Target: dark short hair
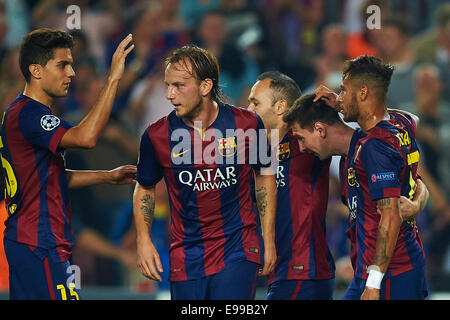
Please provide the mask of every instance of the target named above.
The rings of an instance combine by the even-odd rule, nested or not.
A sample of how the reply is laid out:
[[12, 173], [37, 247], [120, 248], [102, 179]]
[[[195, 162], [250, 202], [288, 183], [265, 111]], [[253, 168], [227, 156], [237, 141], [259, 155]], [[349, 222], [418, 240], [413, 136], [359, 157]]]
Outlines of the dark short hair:
[[[178, 62], [182, 62], [189, 60], [192, 66], [193, 77], [200, 81], [202, 81], [208, 78], [212, 80], [213, 84], [211, 95], [212, 100], [219, 103], [223, 103], [226, 99], [219, 86], [219, 76], [220, 70], [217, 58], [209, 51], [194, 45], [188, 45], [177, 49], [172, 52], [171, 55], [166, 58], [165, 63], [166, 68], [170, 64]], [[190, 71], [186, 68], [188, 72]]]
[[286, 75], [278, 71], [268, 71], [259, 75], [257, 79], [259, 81], [266, 79], [271, 79], [270, 87], [273, 91], [273, 96], [272, 105], [284, 98], [287, 102], [289, 107], [291, 107], [295, 100], [301, 96], [301, 91], [297, 83], [293, 79]]
[[354, 83], [358, 83], [359, 86], [365, 85], [371, 88], [373, 91], [377, 100], [381, 102], [385, 102], [388, 89], [394, 69], [392, 65], [384, 63], [381, 59], [372, 56], [362, 55], [354, 59], [345, 61], [344, 65], [343, 78], [346, 78]]
[[31, 78], [29, 67], [32, 64], [38, 64], [44, 67], [54, 56], [54, 49], [61, 48], [72, 48], [74, 44], [72, 36], [67, 32], [59, 30], [47, 28], [42, 28], [33, 31], [23, 37], [22, 43], [20, 48], [19, 63], [21, 71], [26, 81], [29, 82]]
[[315, 123], [319, 121], [331, 125], [342, 123], [342, 121], [337, 111], [333, 109], [321, 99], [315, 102], [313, 101], [316, 96], [315, 94], [306, 94], [295, 100], [292, 106], [283, 116], [283, 120], [290, 128], [294, 123], [298, 123], [303, 129], [312, 130]]

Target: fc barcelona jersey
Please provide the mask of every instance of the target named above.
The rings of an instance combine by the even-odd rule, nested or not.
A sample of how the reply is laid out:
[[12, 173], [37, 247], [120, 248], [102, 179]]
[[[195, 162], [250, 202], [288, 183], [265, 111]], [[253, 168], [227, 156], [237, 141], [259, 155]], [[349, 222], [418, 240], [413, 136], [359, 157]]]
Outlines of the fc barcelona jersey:
[[8, 216], [4, 235], [7, 239], [28, 245], [34, 249], [38, 255], [48, 255], [55, 261], [66, 261], [70, 256], [74, 240], [71, 225], [71, 210], [62, 149], [58, 146], [64, 134], [72, 125], [60, 119], [51, 113], [50, 108], [26, 96], [20, 94], [17, 98], [8, 108], [3, 116], [1, 131], [1, 158], [6, 180], [6, 205]]
[[[254, 112], [220, 103], [216, 120], [205, 130], [197, 130], [187, 125], [173, 112], [148, 127], [142, 136], [138, 164], [137, 181], [144, 186], [153, 186], [164, 177], [168, 191], [171, 214], [170, 277], [171, 282], [197, 279], [217, 273], [229, 263], [238, 260], [246, 260], [261, 264], [263, 256], [263, 246], [258, 215], [251, 196], [250, 181], [254, 176], [253, 169], [270, 166], [270, 148], [262, 121]], [[260, 156], [261, 149], [267, 156], [265, 163]]]
[[[416, 125], [415, 121], [408, 115], [393, 111], [389, 111], [390, 118], [389, 122], [395, 126], [395, 127], [403, 129], [411, 139], [415, 139]], [[356, 269], [357, 248], [356, 241], [356, 224], [354, 223], [356, 218], [356, 212], [352, 210], [349, 216], [349, 227], [346, 234], [350, 241], [350, 257], [354, 269]], [[339, 168], [341, 193], [342, 202], [348, 206], [348, 157], [341, 157]], [[354, 150], [359, 139], [364, 133], [360, 130], [356, 130], [353, 135], [350, 144], [349, 150]], [[410, 176], [414, 173], [419, 176], [417, 172], [418, 158], [413, 160], [410, 155]], [[410, 192], [414, 189], [415, 182], [411, 181], [410, 190], [408, 194], [410, 198], [414, 195]], [[418, 229], [414, 220], [408, 221], [408, 222], [414, 229]], [[417, 231], [416, 233], [418, 245], [422, 248], [423, 246]], [[418, 151], [415, 141], [413, 145], [414, 151]], [[355, 204], [351, 204], [352, 207], [355, 207]], [[418, 157], [418, 153], [414, 153], [417, 157]]]
[[298, 141], [289, 130], [276, 149], [276, 158], [277, 164], [276, 171], [277, 193], [276, 234], [277, 260], [275, 269], [269, 276], [269, 284], [275, 281], [284, 280], [320, 280], [333, 278], [335, 267], [334, 262], [327, 243], [325, 222], [328, 199], [329, 183], [329, 169], [331, 158], [323, 161], [311, 154], [300, 152]]
[[[384, 198], [405, 196], [411, 198], [414, 192], [415, 182], [417, 175], [418, 150], [414, 139], [408, 135], [408, 131], [387, 121], [382, 121], [373, 128], [363, 133], [360, 129], [356, 129], [347, 158], [347, 175], [346, 179], [348, 196], [347, 201], [351, 218], [354, 222], [349, 231], [354, 238], [355, 243], [353, 248], [356, 260], [355, 273], [357, 277], [365, 279], [367, 276], [366, 269], [372, 262], [375, 252], [376, 239], [380, 216], [377, 210], [377, 200]], [[386, 276], [395, 276], [425, 264], [423, 248], [417, 233], [416, 223], [403, 222], [401, 226], [393, 256], [392, 256]]]

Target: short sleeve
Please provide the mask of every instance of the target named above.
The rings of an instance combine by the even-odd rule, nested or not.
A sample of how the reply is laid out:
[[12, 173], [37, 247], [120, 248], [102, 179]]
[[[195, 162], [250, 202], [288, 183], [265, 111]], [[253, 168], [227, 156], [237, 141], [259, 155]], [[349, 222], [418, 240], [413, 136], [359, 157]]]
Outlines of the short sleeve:
[[400, 197], [401, 193], [401, 182], [400, 171], [403, 167], [404, 163], [403, 158], [399, 152], [385, 142], [378, 139], [371, 139], [365, 143], [361, 151], [361, 158], [365, 172], [367, 177], [371, 200], [378, 200], [383, 198], [396, 197]]
[[137, 166], [137, 175], [136, 179], [140, 185], [147, 187], [155, 185], [162, 179], [163, 175], [163, 169], [158, 160], [156, 154], [155, 150], [148, 133], [148, 129], [142, 134], [140, 145], [140, 149]]
[[33, 103], [28, 103], [22, 110], [19, 116], [19, 127], [24, 137], [30, 144], [49, 149], [52, 153], [56, 154], [62, 151], [63, 149], [58, 147], [61, 140], [64, 135], [73, 125], [68, 122], [63, 120], [51, 113], [51, 111], [48, 107], [37, 105]]
[[255, 144], [252, 149], [250, 146], [250, 152], [256, 151], [257, 153], [255, 157], [250, 157], [250, 159], [256, 159], [256, 163], [250, 163], [253, 169], [260, 170], [258, 169], [271, 167], [272, 161], [272, 152], [270, 142], [267, 135], [267, 131], [265, 129], [264, 124], [260, 117], [255, 113], [256, 119], [257, 117], [256, 136]]

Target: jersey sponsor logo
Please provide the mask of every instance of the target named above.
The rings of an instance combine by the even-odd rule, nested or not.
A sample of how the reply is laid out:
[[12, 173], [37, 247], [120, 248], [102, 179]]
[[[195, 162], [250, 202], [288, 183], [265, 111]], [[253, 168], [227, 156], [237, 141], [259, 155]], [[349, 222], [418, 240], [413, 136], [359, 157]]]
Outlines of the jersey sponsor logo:
[[60, 122], [60, 119], [57, 117], [53, 115], [45, 115], [41, 118], [40, 123], [42, 128], [47, 131], [50, 131], [54, 129], [59, 126]]
[[290, 154], [290, 142], [286, 142], [281, 144], [280, 144], [277, 149], [277, 157], [278, 161], [281, 161], [289, 158]]
[[351, 198], [352, 199], [347, 199], [348, 206], [349, 208], [350, 217], [353, 221], [354, 220], [356, 219], [357, 205], [357, 197], [356, 195]]
[[228, 187], [237, 183], [237, 178], [235, 172], [235, 167], [230, 166], [223, 168], [210, 168], [197, 170], [193, 173], [187, 170], [181, 171], [178, 175], [178, 180], [183, 184], [192, 187], [192, 191], [204, 191], [224, 188]]
[[282, 165], [278, 165], [276, 169], [276, 184], [277, 188], [282, 187], [283, 187], [286, 185], [285, 176], [283, 172], [284, 170], [284, 166]]
[[371, 176], [371, 182], [374, 183], [384, 181], [392, 181], [396, 179], [396, 176], [394, 172], [381, 172], [383, 173], [379, 173], [373, 174]]

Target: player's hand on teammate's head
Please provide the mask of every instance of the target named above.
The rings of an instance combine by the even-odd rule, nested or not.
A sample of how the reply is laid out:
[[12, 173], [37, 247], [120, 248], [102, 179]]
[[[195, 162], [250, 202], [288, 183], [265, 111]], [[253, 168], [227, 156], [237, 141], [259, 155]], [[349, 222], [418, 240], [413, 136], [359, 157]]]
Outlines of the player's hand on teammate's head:
[[330, 89], [323, 85], [320, 85], [314, 92], [316, 96], [313, 100], [313, 102], [317, 102], [320, 98], [324, 101], [331, 107], [336, 111], [340, 111], [339, 102], [338, 104], [337, 99], [338, 95]]
[[109, 77], [112, 80], [120, 80], [124, 72], [125, 66], [124, 68], [126, 56], [134, 49], [134, 44], [129, 45], [132, 40], [132, 34], [129, 34], [126, 38], [121, 41], [113, 55], [111, 65]]

